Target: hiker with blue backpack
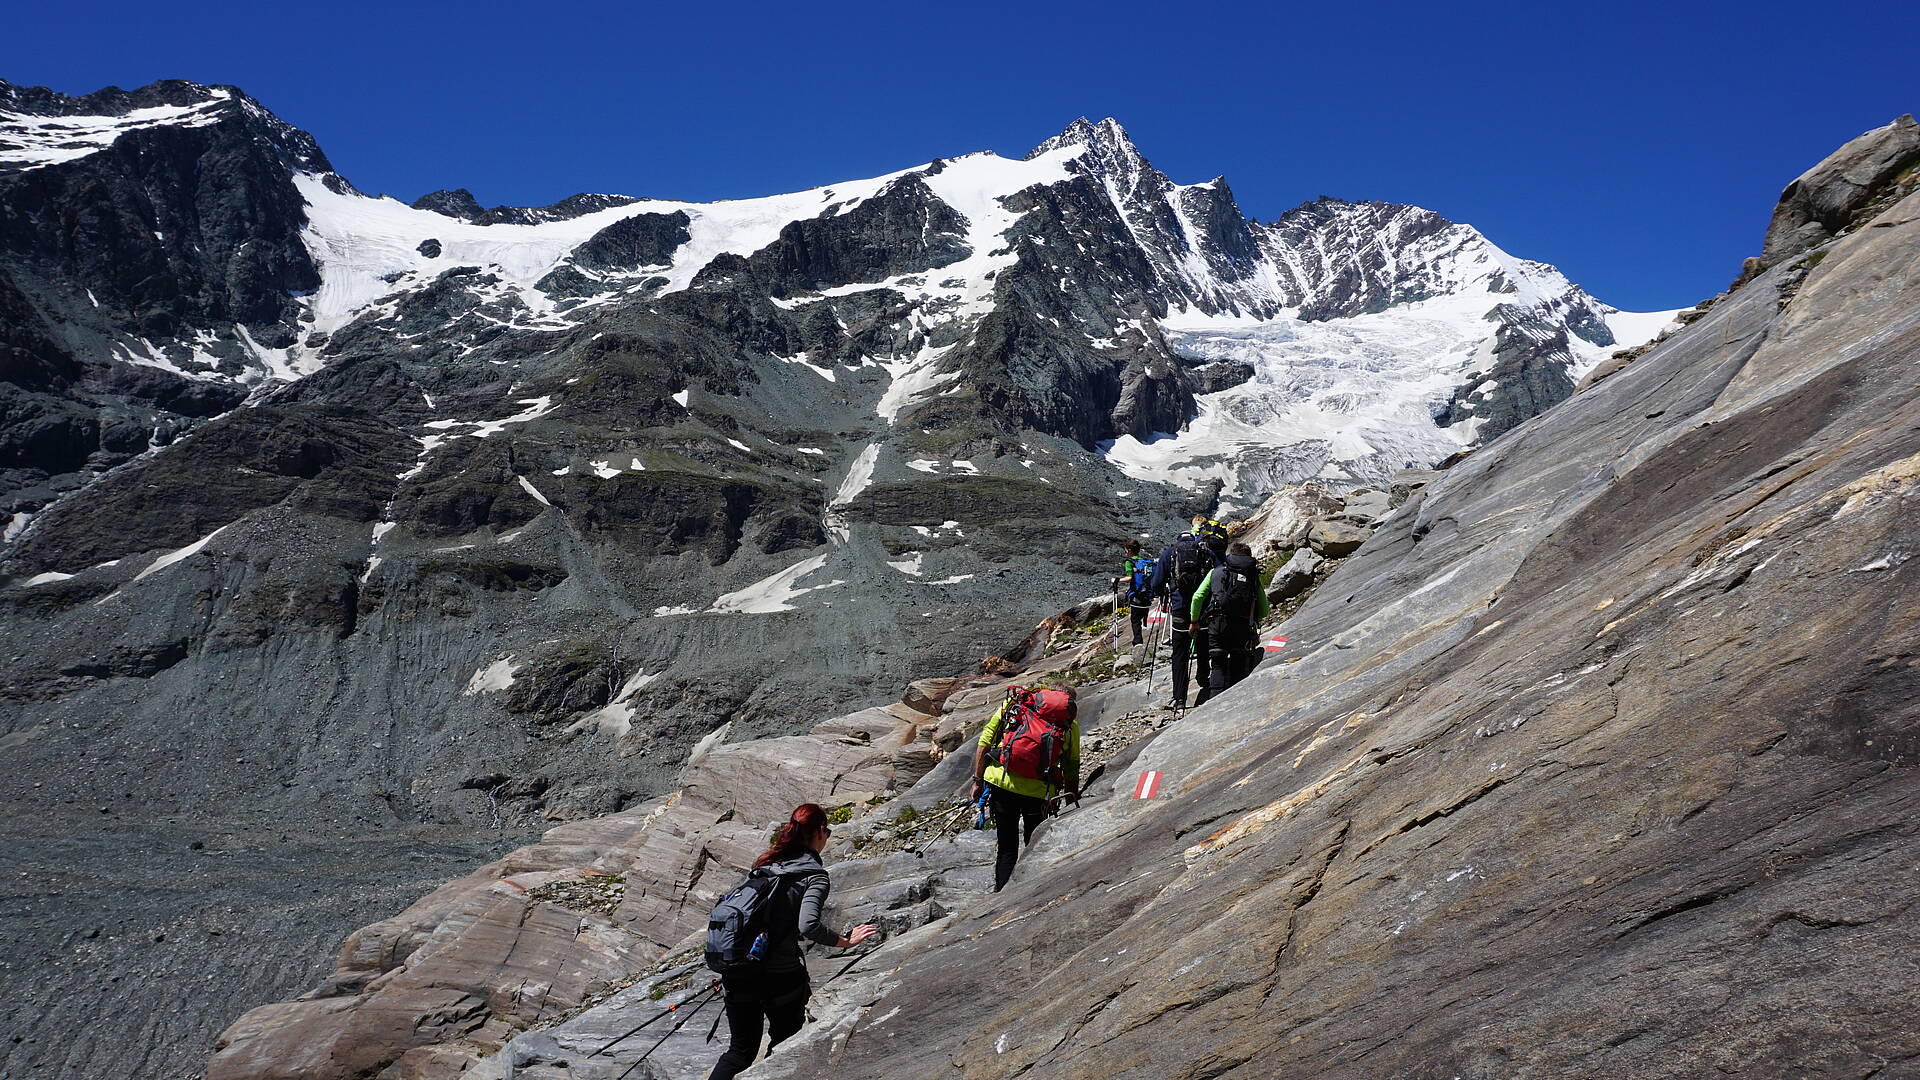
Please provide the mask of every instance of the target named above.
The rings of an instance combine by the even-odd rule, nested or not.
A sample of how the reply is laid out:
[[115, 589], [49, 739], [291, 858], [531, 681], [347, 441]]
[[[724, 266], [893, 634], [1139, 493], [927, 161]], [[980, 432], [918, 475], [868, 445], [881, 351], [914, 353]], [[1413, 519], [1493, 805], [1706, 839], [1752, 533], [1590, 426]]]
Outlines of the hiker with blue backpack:
[[1029, 842], [1035, 829], [1051, 812], [1054, 799], [1062, 796], [1077, 803], [1079, 796], [1080, 733], [1076, 718], [1077, 704], [1072, 689], [1010, 687], [1001, 707], [989, 719], [979, 739], [973, 764], [973, 802], [986, 793], [996, 825], [998, 843], [994, 891], [999, 892], [1011, 877], [1022, 843]]
[[1154, 596], [1151, 586], [1156, 561], [1142, 554], [1142, 547], [1138, 540], [1129, 539], [1124, 546], [1126, 554], [1122, 577], [1116, 580], [1116, 589], [1129, 611], [1133, 646], [1140, 646], [1143, 642], [1142, 631]]
[[826, 928], [823, 918], [831, 881], [818, 855], [832, 833], [824, 809], [812, 803], [799, 806], [775, 834], [768, 849], [758, 857], [744, 882], [720, 900], [710, 915], [706, 953], [708, 966], [720, 974], [730, 1035], [729, 1047], [712, 1070], [709, 1080], [729, 1080], [751, 1064], [758, 1053], [764, 1029], [776, 1046], [801, 1028], [811, 989], [801, 950], [801, 937], [829, 947], [852, 949], [878, 932], [871, 923], [855, 927], [844, 937]]

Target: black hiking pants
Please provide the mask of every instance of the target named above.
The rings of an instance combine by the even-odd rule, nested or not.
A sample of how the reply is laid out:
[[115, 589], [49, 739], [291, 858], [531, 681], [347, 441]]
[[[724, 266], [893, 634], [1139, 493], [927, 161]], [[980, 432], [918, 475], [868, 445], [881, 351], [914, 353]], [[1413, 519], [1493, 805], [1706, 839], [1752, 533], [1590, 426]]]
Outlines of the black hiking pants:
[[1129, 603], [1130, 621], [1132, 636], [1132, 644], [1137, 646], [1143, 643], [1143, 629], [1149, 609], [1147, 605]]
[[1204, 627], [1193, 627], [1187, 615], [1176, 612], [1172, 617], [1172, 655], [1171, 668], [1173, 688], [1173, 700], [1184, 703], [1187, 698], [1190, 662], [1195, 666], [1194, 683], [1199, 690], [1199, 701], [1204, 702], [1209, 694], [1209, 636]]
[[1260, 660], [1257, 637], [1250, 631], [1228, 635], [1216, 631], [1213, 636], [1213, 648], [1211, 654], [1211, 669], [1208, 682], [1209, 696], [1217, 695], [1246, 677]]
[[804, 967], [786, 972], [768, 972], [757, 977], [723, 977], [725, 997], [724, 1006], [729, 1028], [729, 1046], [710, 1073], [709, 1080], [730, 1080], [753, 1063], [759, 1051], [763, 1030], [775, 1046], [797, 1032], [804, 1022], [805, 1006], [810, 996], [810, 983]]
[[995, 872], [995, 892], [1000, 891], [1010, 878], [1018, 858], [1021, 845], [1030, 840], [1035, 829], [1049, 815], [1049, 800], [1018, 794], [989, 784], [991, 808], [995, 818], [998, 845]]

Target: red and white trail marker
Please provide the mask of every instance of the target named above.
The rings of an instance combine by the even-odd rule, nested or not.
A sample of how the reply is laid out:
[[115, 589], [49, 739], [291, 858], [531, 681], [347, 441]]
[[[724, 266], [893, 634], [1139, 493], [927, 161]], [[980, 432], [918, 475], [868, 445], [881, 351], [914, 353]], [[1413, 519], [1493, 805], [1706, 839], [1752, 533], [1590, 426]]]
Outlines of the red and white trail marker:
[[1155, 624], [1165, 622], [1167, 618], [1166, 611], [1156, 608], [1149, 612], [1145, 620], [1147, 624]]
[[1145, 771], [1140, 774], [1134, 794], [1134, 798], [1145, 799], [1152, 799], [1157, 793], [1160, 786], [1162, 775], [1161, 771]]
[[1276, 636], [1262, 642], [1262, 647], [1264, 651], [1271, 653], [1282, 651], [1286, 646], [1288, 639], [1283, 636]]

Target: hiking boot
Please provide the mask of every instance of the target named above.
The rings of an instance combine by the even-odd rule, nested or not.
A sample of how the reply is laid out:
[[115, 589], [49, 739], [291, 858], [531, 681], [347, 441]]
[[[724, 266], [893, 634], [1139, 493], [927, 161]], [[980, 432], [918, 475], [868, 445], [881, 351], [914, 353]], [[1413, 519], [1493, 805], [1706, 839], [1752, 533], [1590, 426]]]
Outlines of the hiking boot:
[[1164, 708], [1183, 711], [1188, 707], [1184, 698], [1175, 698], [1170, 700], [1165, 704]]

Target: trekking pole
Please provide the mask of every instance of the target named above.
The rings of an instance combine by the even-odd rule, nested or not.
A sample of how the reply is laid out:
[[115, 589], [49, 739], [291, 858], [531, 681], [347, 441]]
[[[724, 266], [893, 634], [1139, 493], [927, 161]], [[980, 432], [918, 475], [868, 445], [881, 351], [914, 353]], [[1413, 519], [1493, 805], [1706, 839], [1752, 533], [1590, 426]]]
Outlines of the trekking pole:
[[[673, 1015], [682, 1006], [688, 1004], [687, 1000], [668, 1006], [665, 1010], [590, 1053], [588, 1057], [596, 1056], [631, 1037], [652, 1024]], [[703, 994], [712, 993], [715, 988], [710, 986]]]
[[[1162, 628], [1169, 617], [1162, 602], [1158, 607], [1160, 621], [1153, 622], [1147, 641], [1147, 657], [1148, 665], [1146, 685], [1146, 695], [1150, 705], [1151, 700], [1159, 639]], [[1150, 613], [1150, 620], [1154, 617]]]
[[917, 857], [924, 857], [925, 850], [940, 840], [959, 831], [958, 827], [964, 820], [964, 812], [972, 804], [963, 804], [945, 812], [953, 815], [947, 823], [942, 826], [940, 830], [911, 849]]
[[717, 979], [713, 986], [700, 998], [699, 1003], [661, 1037], [619, 1074], [616, 1080], [623, 1080], [654, 1052], [683, 1027], [703, 1008], [718, 997], [719, 985]]
[[948, 819], [941, 827], [939, 831], [908, 847], [917, 857], [935, 839], [944, 834], [949, 825], [968, 808], [966, 803], [927, 817], [924, 821], [931, 821], [942, 818]]

